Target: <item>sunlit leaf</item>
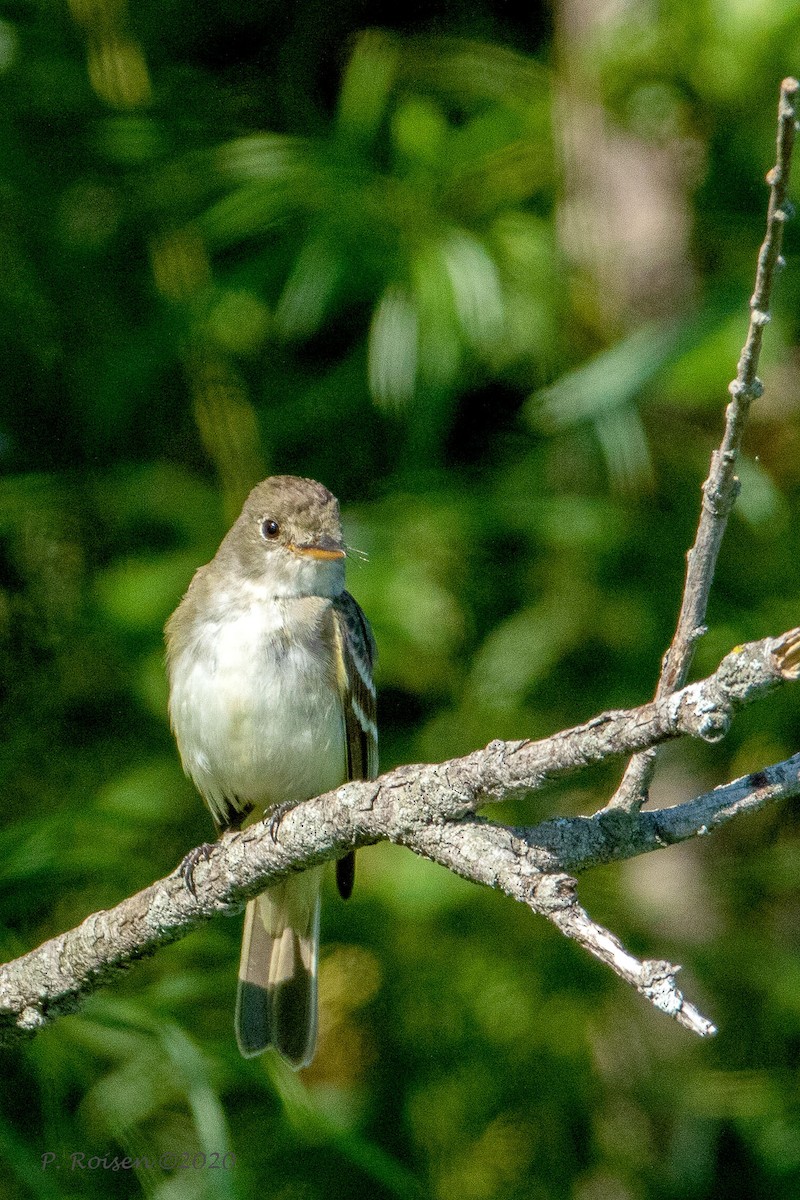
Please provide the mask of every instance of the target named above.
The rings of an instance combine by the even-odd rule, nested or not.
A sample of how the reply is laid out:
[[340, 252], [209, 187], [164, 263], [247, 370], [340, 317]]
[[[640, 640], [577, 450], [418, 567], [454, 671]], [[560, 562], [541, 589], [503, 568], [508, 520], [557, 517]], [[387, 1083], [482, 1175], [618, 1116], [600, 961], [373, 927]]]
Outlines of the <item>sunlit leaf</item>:
[[215, 153], [215, 167], [224, 175], [238, 181], [258, 180], [276, 182], [285, 182], [296, 177], [308, 161], [309, 153], [309, 144], [305, 139], [267, 132], [263, 132], [236, 139], [222, 146]]
[[531, 423], [547, 429], [558, 429], [594, 418], [610, 409], [626, 405], [636, 398], [643, 387], [670, 361], [676, 347], [681, 329], [675, 324], [642, 326], [612, 348], [597, 355], [530, 399], [526, 411]]
[[633, 406], [623, 409], [613, 409], [598, 416], [594, 423], [594, 429], [603, 449], [609, 472], [616, 487], [635, 490], [652, 482], [652, 468], [651, 455], [644, 426], [637, 410]]
[[225, 349], [235, 354], [253, 353], [263, 342], [273, 318], [267, 306], [251, 289], [225, 289], [214, 304], [208, 317], [208, 327], [215, 340]]
[[486, 248], [475, 238], [462, 231], [454, 230], [446, 237], [443, 247], [443, 256], [452, 289], [456, 309], [465, 338], [479, 353], [488, 356], [496, 349], [503, 337], [504, 311], [501, 281], [495, 264]]
[[374, 313], [370, 329], [368, 348], [368, 366], [370, 390], [377, 403], [393, 406], [405, 404], [414, 395], [419, 351], [418, 336], [418, 311], [409, 292], [398, 285], [390, 285], [384, 293]]
[[448, 138], [448, 124], [440, 107], [429, 97], [411, 96], [402, 98], [392, 113], [391, 130], [393, 141], [402, 161], [423, 163], [433, 167], [439, 164]]
[[451, 277], [446, 238], [425, 240], [414, 252], [411, 268], [414, 297], [419, 317], [419, 376], [422, 384], [436, 390], [451, 390], [462, 362], [464, 345]]
[[400, 50], [399, 44], [392, 36], [381, 30], [369, 30], [360, 35], [347, 65], [339, 95], [337, 118], [339, 130], [349, 138], [355, 137], [368, 144], [376, 133], [385, 112], [395, 77]]
[[267, 180], [241, 187], [227, 195], [208, 210], [199, 221], [199, 226], [204, 235], [213, 243], [232, 242], [262, 234], [285, 221], [302, 207], [294, 188], [284, 180], [271, 181]]
[[318, 329], [327, 313], [331, 299], [345, 270], [345, 264], [332, 238], [322, 233], [306, 241], [296, 258], [290, 275], [276, 306], [274, 317], [277, 332], [287, 338], [307, 337]]

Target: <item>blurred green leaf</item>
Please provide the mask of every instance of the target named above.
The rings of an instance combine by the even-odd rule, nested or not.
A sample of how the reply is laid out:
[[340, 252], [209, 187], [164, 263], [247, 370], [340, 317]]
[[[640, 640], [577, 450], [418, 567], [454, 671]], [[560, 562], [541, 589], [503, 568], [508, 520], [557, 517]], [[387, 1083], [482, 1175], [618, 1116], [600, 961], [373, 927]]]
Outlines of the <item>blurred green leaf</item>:
[[397, 285], [388, 285], [375, 311], [370, 330], [368, 354], [370, 389], [377, 402], [388, 405], [402, 405], [414, 395], [417, 374], [419, 325], [416, 307], [407, 290]]
[[353, 138], [369, 146], [376, 134], [386, 111], [398, 68], [399, 46], [393, 38], [380, 30], [370, 30], [359, 36], [343, 77], [338, 103], [337, 121], [339, 131], [349, 139]]
[[[349, 542], [348, 581], [377, 633], [381, 762], [439, 761], [501, 737], [536, 737], [650, 695], [677, 613], [685, 559], [746, 326], [773, 147], [777, 83], [800, 59], [798, 2], [597, 6], [516, 11], [493, 0], [390, 13], [366, 33], [353, 6], [47, 4], [23, 0], [0, 21], [0, 322], [4, 386], [0, 409], [0, 641], [3, 949], [10, 959], [161, 876], [214, 831], [181, 766], [168, 729], [162, 624], [200, 565], [209, 561], [257, 464], [322, 480], [341, 498]], [[262, 1196], [308, 1200], [421, 1195], [469, 1200], [797, 1200], [799, 839], [791, 810], [764, 812], [709, 839], [581, 878], [581, 902], [637, 952], [686, 964], [688, 989], [721, 1027], [713, 1044], [696, 1045], [526, 909], [386, 845], [361, 852], [354, 900], [343, 906], [326, 884], [320, 1055], [300, 1079], [270, 1060], [241, 1061], [231, 1032], [240, 921], [219, 919], [133, 968], [85, 1006], [3, 1057], [0, 1196], [146, 1196], [159, 1200]], [[759, 370], [767, 389], [750, 414], [738, 502], [723, 547], [695, 672], [711, 670], [732, 645], [797, 624], [800, 571], [791, 536], [800, 493], [798, 225], [790, 221]], [[797, 750], [797, 695], [788, 687], [739, 716], [723, 744], [671, 746], [655, 782], [657, 802], [671, 803]], [[100, 1155], [216, 1150], [221, 1143], [237, 1156], [232, 1171], [41, 1172], [42, 1150], [66, 1147]], [[518, 824], [604, 804], [619, 774], [612, 764], [503, 810]]]

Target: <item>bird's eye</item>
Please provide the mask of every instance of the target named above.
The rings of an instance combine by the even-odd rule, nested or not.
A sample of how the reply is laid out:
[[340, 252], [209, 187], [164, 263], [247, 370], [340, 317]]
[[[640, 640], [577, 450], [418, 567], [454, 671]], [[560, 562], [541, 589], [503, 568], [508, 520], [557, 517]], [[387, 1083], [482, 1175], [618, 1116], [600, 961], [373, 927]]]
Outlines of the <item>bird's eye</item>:
[[262, 521], [260, 528], [262, 537], [266, 540], [273, 540], [279, 535], [280, 529], [279, 525], [275, 520], [270, 518]]

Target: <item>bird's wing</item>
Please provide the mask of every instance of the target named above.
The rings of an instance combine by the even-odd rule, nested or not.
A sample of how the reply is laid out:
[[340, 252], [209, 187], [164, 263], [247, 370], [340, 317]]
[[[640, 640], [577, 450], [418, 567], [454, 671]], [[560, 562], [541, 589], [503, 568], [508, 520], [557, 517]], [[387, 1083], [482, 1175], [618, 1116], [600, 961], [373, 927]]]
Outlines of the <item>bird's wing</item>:
[[[372, 779], [378, 774], [378, 735], [376, 721], [376, 692], [372, 676], [376, 653], [376, 648], [369, 624], [360, 607], [349, 593], [345, 592], [333, 603], [337, 682], [342, 702], [345, 724], [348, 779]], [[354, 851], [337, 862], [337, 884], [343, 897], [347, 898], [352, 891], [354, 876]]]
[[372, 676], [376, 653], [375, 643], [367, 619], [357, 603], [350, 594], [345, 592], [333, 602], [337, 651], [337, 681], [343, 705], [347, 738], [347, 779], [374, 779], [378, 769], [378, 736], [376, 724], [376, 691]]

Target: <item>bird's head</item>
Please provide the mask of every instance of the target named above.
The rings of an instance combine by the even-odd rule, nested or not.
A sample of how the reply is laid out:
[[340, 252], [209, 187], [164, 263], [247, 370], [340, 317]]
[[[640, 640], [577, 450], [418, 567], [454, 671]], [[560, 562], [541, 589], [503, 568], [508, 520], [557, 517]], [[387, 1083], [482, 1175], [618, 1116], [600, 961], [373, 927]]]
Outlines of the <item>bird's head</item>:
[[220, 548], [226, 556], [233, 555], [239, 568], [249, 580], [274, 587], [274, 595], [337, 595], [343, 590], [345, 549], [343, 541], [338, 501], [324, 486], [312, 480], [291, 476], [273, 476], [259, 483], [250, 493], [239, 517]]

